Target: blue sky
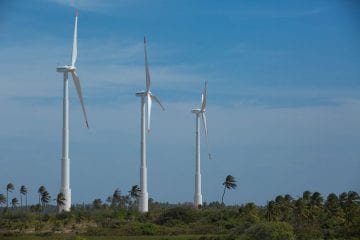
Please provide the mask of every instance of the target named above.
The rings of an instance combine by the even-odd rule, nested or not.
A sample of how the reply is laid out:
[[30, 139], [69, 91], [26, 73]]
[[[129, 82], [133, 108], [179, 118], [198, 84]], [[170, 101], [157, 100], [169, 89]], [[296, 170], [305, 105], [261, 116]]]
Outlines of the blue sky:
[[208, 120], [210, 144], [214, 159], [206, 160], [206, 146], [202, 145], [203, 198], [206, 202], [220, 200], [223, 180], [227, 174], [235, 175], [239, 187], [224, 198], [227, 203], [255, 202], [262, 204], [279, 194], [289, 193], [296, 197], [306, 190], [319, 191], [324, 194], [353, 190], [360, 191], [360, 39], [360, 4], [355, 1], [195, 1], [63, 0], [2, 0], [0, 4], [0, 79], [1, 83], [0, 94], [0, 184], [4, 193], [7, 182], [13, 182], [17, 188], [23, 184], [29, 185], [30, 201], [36, 201], [36, 189], [44, 184], [54, 197], [58, 191], [60, 183], [61, 136], [62, 118], [62, 76], [55, 71], [56, 66], [70, 63], [75, 8], [79, 8], [79, 55], [77, 65], [82, 84], [91, 130], [85, 128], [79, 103], [72, 82], [70, 86], [70, 132], [71, 185], [74, 203], [89, 202], [98, 197], [104, 199], [118, 187], [125, 193], [139, 181], [139, 124], [140, 104], [134, 93], [145, 88], [142, 36], [147, 35], [152, 90], [161, 100], [166, 109], [163, 113], [157, 105], [153, 106], [152, 125], [148, 148], [149, 194], [157, 201], [192, 202], [194, 187], [194, 140], [195, 117], [189, 111], [199, 105], [204, 81], [208, 80]]

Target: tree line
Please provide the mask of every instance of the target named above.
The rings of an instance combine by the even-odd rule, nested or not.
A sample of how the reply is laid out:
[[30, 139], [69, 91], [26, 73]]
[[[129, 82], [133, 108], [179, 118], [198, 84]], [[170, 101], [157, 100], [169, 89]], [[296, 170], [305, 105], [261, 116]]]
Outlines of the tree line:
[[[127, 195], [122, 195], [121, 191], [118, 187], [111, 196], [107, 197], [106, 202], [111, 206], [117, 206], [132, 207], [136, 206], [138, 199], [140, 195], [140, 189], [138, 185], [133, 185], [129, 191]], [[49, 204], [51, 200], [51, 196], [47, 189], [42, 184], [37, 191], [38, 195], [38, 204], [30, 206], [33, 209], [44, 209]], [[223, 204], [225, 194], [227, 189], [234, 189], [237, 187], [236, 183], [236, 179], [231, 175], [227, 175], [223, 184], [224, 188], [221, 200]], [[11, 183], [6, 184], [6, 198], [4, 194], [0, 193], [0, 206], [6, 204], [6, 208], [9, 208], [9, 193], [13, 193], [15, 186]], [[28, 189], [25, 185], [21, 185], [19, 190], [20, 202], [20, 208], [23, 208], [23, 197], [25, 197], [25, 209], [29, 208], [27, 202], [28, 193]], [[64, 193], [59, 192], [55, 200], [56, 202], [56, 206], [59, 208], [64, 205], [65, 199]], [[19, 203], [19, 198], [13, 197], [10, 202], [12, 208], [18, 207]], [[94, 207], [99, 208], [103, 205], [103, 201], [99, 198], [98, 198], [93, 201]]]
[[158, 236], [187, 235], [195, 236], [183, 239], [196, 239], [209, 240], [221, 239], [225, 240], [274, 239], [360, 239], [360, 198], [358, 193], [354, 191], [343, 192], [339, 194], [331, 193], [325, 196], [318, 192], [305, 191], [299, 196], [294, 197], [289, 194], [279, 195], [264, 205], [257, 205], [251, 202], [239, 205], [224, 205], [224, 194], [228, 190], [236, 188], [236, 178], [227, 176], [222, 184], [224, 189], [219, 196], [220, 201], [205, 203], [199, 208], [194, 208], [192, 203], [184, 203], [174, 204], [158, 202], [150, 199], [148, 213], [142, 214], [137, 211], [137, 200], [140, 193], [140, 188], [136, 184], [123, 194], [120, 189], [115, 189], [113, 193], [103, 201], [99, 197], [89, 204], [80, 204], [72, 206], [71, 212], [59, 213], [54, 205], [50, 204], [51, 198], [45, 187], [41, 186], [38, 190], [39, 203], [28, 207], [26, 201], [28, 191], [22, 191], [19, 208], [14, 204], [8, 208], [6, 198], [14, 189], [14, 187], [7, 188], [6, 196], [2, 194], [3, 211], [0, 211], [0, 235], [35, 234], [70, 234], [84, 236], [103, 236], [154, 235]]

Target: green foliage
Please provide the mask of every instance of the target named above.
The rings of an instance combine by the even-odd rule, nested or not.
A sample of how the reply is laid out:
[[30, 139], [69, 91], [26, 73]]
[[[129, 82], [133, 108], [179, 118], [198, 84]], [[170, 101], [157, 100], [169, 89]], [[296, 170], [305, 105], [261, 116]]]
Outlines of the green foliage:
[[244, 234], [240, 236], [240, 240], [290, 240], [295, 239], [295, 235], [293, 229], [291, 225], [285, 222], [263, 222], [254, 225], [247, 229]]
[[164, 213], [160, 215], [156, 222], [161, 225], [166, 225], [173, 226], [184, 223], [187, 224], [193, 222], [196, 218], [196, 214], [195, 210], [191, 208], [177, 207], [165, 211]]
[[[305, 191], [302, 196], [296, 199], [289, 195], [279, 195], [264, 206], [258, 206], [253, 203], [249, 203], [239, 206], [226, 206], [217, 202], [205, 204], [199, 209], [192, 208], [189, 204], [179, 204], [175, 205], [150, 201], [150, 212], [143, 214], [138, 212], [132, 204], [136, 199], [121, 194], [120, 190], [116, 190], [110, 198], [109, 204], [103, 204], [100, 198], [94, 204], [73, 206], [71, 212], [57, 213], [56, 206], [50, 205], [43, 207], [38, 205], [27, 208], [4, 208], [0, 213], [0, 237], [5, 234], [10, 239], [26, 239], [25, 237], [40, 239], [90, 239], [214, 239], [230, 240], [263, 239], [360, 239], [360, 205], [358, 193], [351, 191], [338, 195], [332, 193], [323, 198], [319, 192]], [[117, 238], [113, 236], [133, 236], [135, 237]], [[47, 192], [44, 187], [40, 196]], [[70, 237], [60, 238], [68, 234]]]
[[240, 207], [238, 211], [239, 211], [239, 216], [242, 222], [253, 223], [258, 223], [260, 220], [259, 210], [254, 203], [249, 203], [245, 205]]
[[4, 194], [0, 194], [0, 207], [1, 205], [6, 203], [6, 196], [5, 198]]

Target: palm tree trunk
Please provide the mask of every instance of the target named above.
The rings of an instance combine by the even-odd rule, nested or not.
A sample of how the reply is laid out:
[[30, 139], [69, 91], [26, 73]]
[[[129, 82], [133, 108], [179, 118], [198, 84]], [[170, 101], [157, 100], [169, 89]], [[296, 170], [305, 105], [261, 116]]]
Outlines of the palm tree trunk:
[[7, 192], [7, 199], [6, 197], [7, 201], [7, 209], [8, 207], [8, 189]]
[[224, 203], [223, 200], [225, 194], [226, 188], [225, 186], [223, 191], [222, 198], [222, 203], [221, 201], [222, 205]]
[[20, 192], [20, 200], [21, 210], [22, 208], [22, 194]]
[[25, 196], [26, 200], [26, 207], [25, 207], [27, 210], [27, 192]]

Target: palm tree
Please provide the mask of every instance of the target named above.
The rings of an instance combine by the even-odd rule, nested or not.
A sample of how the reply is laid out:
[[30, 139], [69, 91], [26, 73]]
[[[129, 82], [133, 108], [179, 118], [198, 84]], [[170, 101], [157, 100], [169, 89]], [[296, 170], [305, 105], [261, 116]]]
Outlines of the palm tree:
[[93, 207], [96, 209], [100, 209], [102, 205], [102, 200], [100, 199], [95, 199], [93, 202]]
[[141, 191], [138, 185], [133, 185], [130, 191], [128, 191], [130, 198], [136, 203]]
[[115, 206], [120, 205], [121, 199], [121, 192], [119, 188], [117, 188], [114, 192], [112, 198], [112, 206]]
[[310, 202], [311, 197], [312, 193], [308, 190], [306, 191], [304, 191], [303, 194], [302, 201], [305, 207], [305, 209], [308, 215], [307, 220], [309, 220], [310, 216], [311, 205]]
[[128, 191], [129, 194], [131, 198], [135, 198], [135, 199], [139, 197], [140, 195], [141, 190], [140, 189], [138, 185], [133, 185], [130, 191]]
[[276, 219], [275, 214], [276, 216], [276, 212], [275, 203], [272, 199], [270, 202], [269, 200], [266, 206], [266, 216], [268, 221], [272, 221]]
[[44, 186], [40, 186], [38, 190], [39, 198], [39, 206], [41, 203], [41, 198], [42, 194], [46, 191], [46, 188]]
[[291, 217], [293, 214], [293, 200], [294, 200], [292, 196], [288, 194], [286, 194], [285, 196], [284, 194], [282, 205], [283, 205], [282, 209], [283, 213], [283, 217], [282, 221], [290, 221]]
[[311, 195], [312, 193], [311, 192], [307, 190], [308, 191], [304, 191], [303, 193], [303, 197], [302, 198], [305, 204], [309, 204], [310, 202]]
[[56, 201], [58, 209], [59, 213], [60, 212], [60, 208], [63, 206], [64, 206], [66, 198], [65, 200], [65, 198], [64, 194], [60, 192], [57, 196]]
[[45, 208], [46, 204], [48, 204], [51, 198], [50, 193], [49, 195], [48, 191], [45, 190], [41, 195], [41, 202], [45, 210]]
[[109, 196], [106, 198], [106, 202], [110, 205], [112, 204], [112, 198], [113, 197]]
[[4, 204], [6, 201], [6, 196], [5, 198], [4, 194], [0, 194], [0, 205]]
[[233, 175], [228, 175], [223, 183], [224, 188], [222, 196], [222, 205], [223, 203], [223, 199], [227, 188], [228, 189], [235, 189], [237, 186], [235, 177], [231, 176]]
[[353, 205], [354, 203], [359, 202], [360, 198], [359, 194], [357, 192], [353, 191], [349, 191], [348, 193], [348, 197], [347, 200], [349, 204], [349, 205]]
[[20, 188], [20, 204], [22, 209], [22, 195], [25, 195], [26, 199], [26, 209], [27, 207], [27, 193], [28, 191], [25, 185], [22, 185]]
[[307, 209], [305, 201], [304, 202], [303, 198], [297, 198], [299, 199], [295, 200], [294, 207], [294, 211], [295, 221], [298, 226], [302, 225], [304, 221], [304, 220], [308, 220], [308, 209]]
[[323, 198], [319, 192], [315, 192], [311, 195], [310, 200], [310, 218], [312, 221], [312, 223], [314, 223], [319, 220], [319, 217], [318, 217], [321, 213], [321, 209], [323, 205]]
[[8, 199], [8, 193], [13, 191], [14, 189], [14, 185], [12, 183], [8, 183], [6, 187], [7, 195], [6, 200], [7, 198], [7, 209], [8, 207], [8, 201], [9, 197]]
[[321, 206], [323, 202], [323, 198], [319, 192], [315, 192], [311, 195], [310, 202], [311, 206], [312, 206], [315, 207], [313, 206], [319, 207]]
[[288, 203], [292, 202], [294, 199], [290, 194], [286, 194], [285, 196], [284, 194], [284, 201]]
[[18, 204], [18, 199], [17, 198], [13, 198], [11, 202], [13, 208], [15, 208]]
[[346, 221], [348, 224], [353, 222], [354, 216], [355, 218], [356, 212], [353, 208], [354, 208], [356, 204], [358, 204], [360, 198], [357, 192], [353, 191], [350, 191], [346, 193], [345, 192], [340, 195], [340, 203], [345, 213]]
[[330, 193], [327, 198], [325, 204], [325, 209], [328, 217], [330, 218], [334, 217], [336, 218], [340, 217], [343, 218], [344, 216], [344, 212], [340, 205], [340, 202], [338, 196], [334, 193]]

